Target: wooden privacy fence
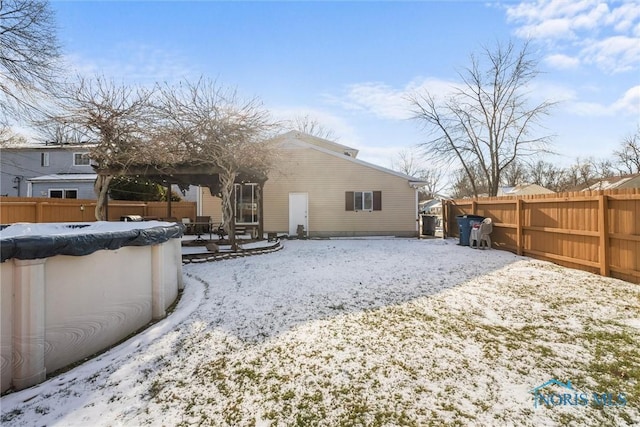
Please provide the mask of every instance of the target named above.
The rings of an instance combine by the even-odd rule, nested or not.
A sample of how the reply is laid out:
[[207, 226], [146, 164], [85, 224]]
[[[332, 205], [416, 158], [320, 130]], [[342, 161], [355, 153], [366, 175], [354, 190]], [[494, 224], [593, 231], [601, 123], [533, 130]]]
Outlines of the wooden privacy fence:
[[491, 236], [494, 247], [576, 268], [640, 284], [640, 189], [627, 189], [523, 196], [517, 196], [448, 200], [443, 202], [444, 236], [458, 236], [457, 215], [471, 214], [492, 218], [493, 230]]
[[[43, 223], [58, 222], [90, 222], [95, 221], [95, 212], [96, 200], [17, 197], [0, 197], [0, 224], [9, 224], [19, 222]], [[167, 215], [167, 202], [109, 201], [108, 205], [108, 221], [118, 221], [122, 216], [131, 215], [139, 215], [143, 217], [157, 219], [172, 217], [179, 221], [183, 218], [189, 218], [194, 222], [196, 217], [196, 202], [171, 202], [171, 215]]]

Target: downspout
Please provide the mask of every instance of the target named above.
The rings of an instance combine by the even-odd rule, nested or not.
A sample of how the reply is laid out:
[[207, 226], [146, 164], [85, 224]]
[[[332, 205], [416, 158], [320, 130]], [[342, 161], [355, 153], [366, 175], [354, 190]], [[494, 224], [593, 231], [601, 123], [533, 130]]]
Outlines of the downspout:
[[415, 196], [415, 208], [414, 212], [417, 217], [415, 223], [417, 237], [420, 238], [420, 225], [419, 204], [419, 192], [417, 187], [412, 187], [414, 188]]

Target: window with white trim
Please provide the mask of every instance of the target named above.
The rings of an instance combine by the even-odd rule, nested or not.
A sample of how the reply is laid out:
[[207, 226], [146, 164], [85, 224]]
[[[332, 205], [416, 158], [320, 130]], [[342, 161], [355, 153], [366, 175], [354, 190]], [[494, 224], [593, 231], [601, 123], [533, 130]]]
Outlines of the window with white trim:
[[58, 198], [73, 199], [77, 199], [78, 194], [78, 190], [76, 189], [49, 189], [48, 192], [50, 198]]
[[354, 192], [354, 210], [372, 210], [373, 198], [373, 193], [370, 191], [365, 191], [363, 192]]
[[349, 191], [345, 193], [345, 211], [378, 211], [382, 210], [382, 191]]
[[73, 165], [76, 166], [86, 166], [90, 165], [90, 161], [89, 154], [87, 153], [74, 153], [73, 156]]

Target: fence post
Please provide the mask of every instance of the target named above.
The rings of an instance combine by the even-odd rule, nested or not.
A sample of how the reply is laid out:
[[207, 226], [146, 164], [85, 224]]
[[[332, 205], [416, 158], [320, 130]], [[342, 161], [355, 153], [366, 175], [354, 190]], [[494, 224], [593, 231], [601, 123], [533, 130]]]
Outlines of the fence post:
[[603, 276], [610, 276], [609, 259], [609, 243], [608, 216], [608, 196], [603, 194], [599, 195], [598, 218], [599, 244], [599, 252], [600, 274]]
[[441, 203], [442, 205], [442, 218], [443, 238], [446, 239], [447, 237], [448, 210], [447, 212], [448, 201], [443, 199]]
[[473, 215], [477, 215], [477, 200], [473, 200], [471, 203], [471, 214]]
[[44, 215], [43, 210], [44, 212], [44, 207], [43, 205], [47, 202], [36, 202], [36, 223], [42, 223], [43, 221]]
[[523, 200], [519, 197], [516, 201], [516, 241], [517, 255], [523, 255], [523, 245], [522, 210]]

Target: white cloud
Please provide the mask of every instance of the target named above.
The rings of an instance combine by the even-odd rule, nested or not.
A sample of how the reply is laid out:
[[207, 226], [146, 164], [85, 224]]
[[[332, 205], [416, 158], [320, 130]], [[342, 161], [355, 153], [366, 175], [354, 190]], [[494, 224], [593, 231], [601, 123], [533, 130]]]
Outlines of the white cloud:
[[412, 93], [417, 92], [427, 91], [437, 98], [444, 98], [454, 90], [456, 83], [439, 79], [429, 78], [415, 80], [400, 88], [395, 88], [386, 84], [377, 82], [368, 82], [355, 84], [348, 86], [344, 94], [340, 96], [326, 96], [329, 102], [339, 105], [348, 110], [365, 111], [383, 119], [398, 120], [404, 120], [412, 117], [410, 102], [408, 98]]
[[546, 101], [566, 103], [576, 100], [578, 96], [574, 89], [564, 85], [544, 80], [538, 80], [530, 83], [527, 89], [529, 91], [528, 95], [533, 102], [542, 102]]
[[602, 69], [614, 73], [628, 71], [638, 68], [640, 61], [640, 39], [624, 36], [614, 36], [598, 41], [593, 41], [580, 52], [585, 62], [595, 64]]
[[315, 120], [326, 129], [333, 132], [339, 143], [356, 148], [361, 143], [361, 139], [356, 130], [347, 120], [344, 116], [340, 116], [332, 112], [323, 109], [305, 106], [276, 106], [269, 109], [275, 120], [283, 122], [289, 121], [297, 117], [309, 116], [310, 118]]
[[97, 74], [103, 75], [108, 78], [141, 84], [151, 84], [157, 82], [173, 82], [186, 78], [196, 78], [193, 74], [193, 67], [188, 65], [188, 61], [178, 53], [141, 44], [129, 44], [117, 46], [113, 49], [101, 51], [101, 56], [97, 58], [89, 58], [76, 54], [65, 57], [71, 72], [87, 77], [92, 77]]
[[580, 59], [575, 57], [570, 56], [563, 54], [554, 54], [547, 56], [544, 60], [548, 65], [554, 68], [561, 69], [572, 69], [577, 68], [580, 64]]
[[[540, 40], [548, 43], [551, 49], [568, 48], [577, 48], [579, 52], [578, 58], [581, 63], [593, 64], [607, 72], [614, 73], [635, 70], [640, 66], [640, 1], [634, 0], [623, 2], [604, 2], [597, 0], [568, 1], [564, 0], [534, 0], [506, 6], [507, 21], [517, 26], [515, 33], [520, 37]], [[549, 55], [549, 64], [564, 68], [569, 64], [560, 57], [561, 53], [554, 52]]]
[[567, 111], [580, 116], [602, 117], [623, 116], [640, 117], [640, 85], [629, 88], [619, 99], [609, 104], [574, 100], [567, 103], [566, 107]]
[[623, 96], [618, 100], [613, 103], [612, 108], [615, 112], [626, 113], [626, 114], [635, 115], [636, 118], [640, 116], [640, 85], [628, 89]]

